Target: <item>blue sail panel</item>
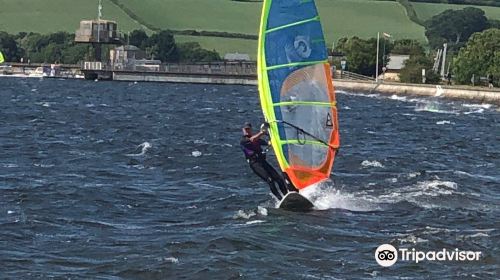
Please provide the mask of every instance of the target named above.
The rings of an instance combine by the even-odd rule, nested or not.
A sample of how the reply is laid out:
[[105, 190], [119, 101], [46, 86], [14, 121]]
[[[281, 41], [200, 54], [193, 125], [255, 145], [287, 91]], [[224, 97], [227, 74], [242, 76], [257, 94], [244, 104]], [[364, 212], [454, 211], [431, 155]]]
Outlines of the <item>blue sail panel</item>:
[[320, 22], [317, 20], [312, 21], [292, 26], [267, 33], [266, 38], [266, 61], [267, 67], [272, 67], [278, 65], [283, 65], [292, 63], [327, 60], [326, 46]]
[[267, 29], [271, 29], [286, 25], [291, 24], [312, 18], [319, 15], [318, 13], [313, 0], [273, 0], [268, 14], [273, 15], [268, 18]]

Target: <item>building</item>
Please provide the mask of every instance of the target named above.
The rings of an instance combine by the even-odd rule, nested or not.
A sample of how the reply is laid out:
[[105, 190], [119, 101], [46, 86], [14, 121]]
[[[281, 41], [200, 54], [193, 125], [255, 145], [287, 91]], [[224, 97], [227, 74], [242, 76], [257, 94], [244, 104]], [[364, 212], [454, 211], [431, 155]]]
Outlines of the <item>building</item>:
[[107, 20], [97, 19], [99, 20], [81, 20], [79, 29], [75, 33], [75, 43], [85, 43], [92, 44], [95, 51], [94, 56], [97, 61], [102, 61], [102, 53], [101, 49], [103, 44], [115, 44], [120, 45], [122, 44], [122, 40], [118, 33], [117, 28], [117, 23], [113, 21]]
[[80, 43], [89, 43], [112, 44], [121, 44], [121, 39], [117, 31], [117, 24], [115, 21], [105, 20], [100, 20], [81, 20], [79, 29], [75, 32], [75, 42]]
[[144, 51], [135, 46], [131, 45], [124, 45], [110, 50], [110, 59], [111, 67], [116, 70], [130, 70], [137, 71], [135, 70], [146, 71], [159, 71], [160, 69], [161, 61], [157, 60], [150, 60], [146, 59], [146, 55]]
[[405, 63], [410, 57], [409, 55], [400, 55], [390, 54], [389, 57], [389, 62], [386, 67], [386, 70], [384, 76], [384, 80], [388, 81], [392, 81], [399, 82], [400, 80], [399, 75], [401, 71], [404, 67]]
[[249, 61], [251, 60], [249, 55], [247, 54], [232, 53], [228, 53], [224, 56], [224, 60], [229, 61]]

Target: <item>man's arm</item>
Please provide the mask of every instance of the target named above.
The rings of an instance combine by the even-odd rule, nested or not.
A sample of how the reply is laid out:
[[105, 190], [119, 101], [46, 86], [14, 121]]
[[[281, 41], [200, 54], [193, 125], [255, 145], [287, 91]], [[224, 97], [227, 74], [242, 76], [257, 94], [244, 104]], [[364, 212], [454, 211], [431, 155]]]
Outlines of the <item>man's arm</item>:
[[262, 124], [260, 128], [260, 132], [256, 134], [251, 137], [250, 136], [250, 141], [253, 142], [257, 141], [262, 142], [260, 141], [259, 141], [262, 136], [267, 134], [269, 126], [270, 125], [266, 122]]
[[266, 132], [262, 131], [259, 132], [251, 137], [250, 136], [250, 141], [253, 142], [258, 141], [262, 136], [266, 134]]

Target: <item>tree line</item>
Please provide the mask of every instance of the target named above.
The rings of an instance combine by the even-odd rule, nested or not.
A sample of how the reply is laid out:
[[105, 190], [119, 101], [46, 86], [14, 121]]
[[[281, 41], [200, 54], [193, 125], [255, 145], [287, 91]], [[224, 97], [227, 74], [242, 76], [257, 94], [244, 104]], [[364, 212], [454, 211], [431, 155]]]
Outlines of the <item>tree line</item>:
[[209, 50], [202, 48], [200, 44], [196, 42], [190, 42], [180, 43], [176, 42], [173, 33], [167, 30], [157, 32], [149, 36], [144, 30], [134, 30], [127, 36], [126, 40], [132, 45], [136, 46], [145, 51], [148, 56], [153, 59], [158, 59], [164, 62], [204, 62], [219, 61], [222, 59], [216, 50]]
[[[410, 55], [400, 74], [400, 81], [410, 83], [422, 83], [422, 69], [426, 69], [426, 83], [432, 84], [440, 82], [441, 78], [437, 73], [433, 72], [434, 58], [437, 49], [442, 48], [444, 43], [448, 44], [449, 57], [451, 61], [449, 73], [457, 84], [474, 84], [479, 77], [493, 76], [496, 86], [500, 77], [500, 22], [487, 19], [483, 10], [471, 7], [460, 10], [447, 10], [437, 15], [425, 22], [426, 34], [429, 42], [429, 46], [423, 46], [420, 42], [413, 40], [397, 40], [393, 42], [382, 38], [381, 44], [386, 53]], [[377, 45], [376, 39], [363, 39], [356, 37], [340, 39], [337, 45], [337, 50], [345, 54], [348, 65], [349, 71], [369, 76], [375, 76], [376, 51]], [[381, 51], [379, 73], [382, 73], [383, 61], [388, 62], [388, 57], [383, 57], [385, 52]]]
[[500, 75], [500, 21], [496, 20], [489, 20], [482, 9], [471, 7], [467, 7], [460, 10], [447, 10], [433, 17], [425, 22], [426, 34], [432, 51], [441, 48], [446, 42], [449, 52], [449, 59], [453, 57], [449, 76], [453, 75], [455, 82], [459, 84], [475, 84], [474, 78], [491, 76], [495, 77], [494, 82], [497, 86]]
[[[76, 64], [81, 61], [95, 60], [93, 47], [89, 44], [80, 44], [74, 42], [74, 35], [66, 32], [59, 32], [48, 34], [30, 33], [22, 32], [15, 34], [0, 31], [0, 50], [4, 55], [7, 61], [17, 62], [48, 63]], [[216, 61], [221, 59], [220, 55], [214, 50], [208, 50], [201, 47], [199, 43], [195, 42], [180, 43], [176, 42], [173, 34], [169, 31], [160, 31], [149, 35], [145, 32], [141, 30], [136, 30], [125, 37], [125, 40], [145, 51], [149, 58], [161, 60], [163, 62], [203, 62]], [[106, 56], [109, 55], [109, 49], [115, 46], [103, 46], [103, 52]]]
[[[422, 83], [421, 72], [422, 69], [430, 70], [433, 65], [433, 60], [431, 56], [427, 54], [423, 45], [418, 40], [406, 39], [392, 41], [382, 38], [380, 45], [381, 50], [378, 57], [379, 63], [379, 73], [383, 73], [383, 67], [389, 63], [389, 54], [406, 55], [410, 56], [400, 74], [400, 78], [402, 82], [413, 83]], [[369, 39], [364, 39], [356, 37], [344, 38], [340, 39], [335, 50], [344, 54], [347, 62], [347, 70], [353, 72], [367, 76], [375, 77], [376, 73], [376, 59], [377, 39], [373, 38]], [[431, 71], [427, 71], [426, 78], [426, 83], [434, 83], [438, 82], [440, 78], [438, 74]]]
[[415, 2], [434, 3], [455, 4], [468, 5], [489, 6], [495, 6], [500, 7], [500, 1], [498, 0], [411, 0], [411, 2]]

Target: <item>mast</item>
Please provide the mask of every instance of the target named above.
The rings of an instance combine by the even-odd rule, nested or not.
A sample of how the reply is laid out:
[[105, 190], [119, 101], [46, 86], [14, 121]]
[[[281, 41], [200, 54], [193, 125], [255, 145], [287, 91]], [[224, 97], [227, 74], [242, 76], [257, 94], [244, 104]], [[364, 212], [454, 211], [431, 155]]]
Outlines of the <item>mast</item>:
[[380, 37], [380, 32], [378, 32], [377, 35], [377, 44], [376, 61], [376, 82], [378, 82], [379, 70], [379, 53]]
[[98, 19], [97, 40], [98, 44], [100, 41], [100, 25], [102, 14], [102, 0], [99, 0], [98, 9]]

